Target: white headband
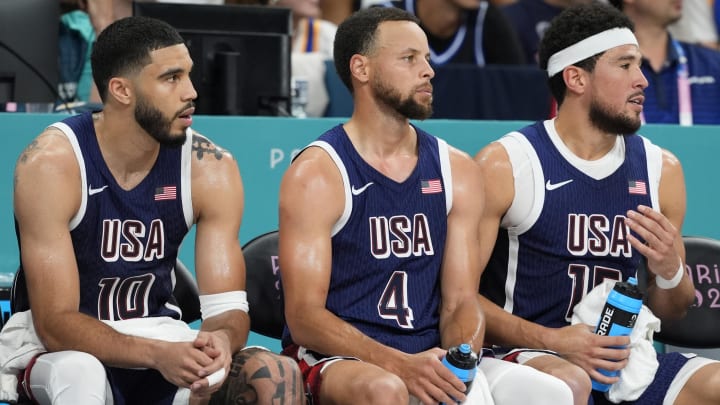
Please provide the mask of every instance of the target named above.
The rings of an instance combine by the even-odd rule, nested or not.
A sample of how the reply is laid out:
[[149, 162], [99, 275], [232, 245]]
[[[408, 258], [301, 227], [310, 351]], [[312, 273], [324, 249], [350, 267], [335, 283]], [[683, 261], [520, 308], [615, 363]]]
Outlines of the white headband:
[[586, 38], [552, 55], [549, 59], [547, 69], [548, 77], [551, 77], [569, 66], [612, 48], [623, 45], [631, 44], [638, 45], [637, 39], [629, 28], [612, 28]]

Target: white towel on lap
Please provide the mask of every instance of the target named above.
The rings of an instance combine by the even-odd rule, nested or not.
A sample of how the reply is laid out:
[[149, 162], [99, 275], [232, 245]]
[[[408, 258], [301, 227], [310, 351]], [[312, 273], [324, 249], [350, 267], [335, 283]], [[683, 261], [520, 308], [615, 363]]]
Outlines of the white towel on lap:
[[18, 400], [17, 385], [18, 381], [17, 376], [20, 371], [24, 369], [33, 356], [39, 353], [45, 352], [45, 348], [37, 336], [34, 329], [32, 318], [30, 311], [26, 311], [13, 314], [0, 332], [0, 400], [14, 402]]
[[[46, 351], [34, 328], [31, 311], [30, 310], [13, 314], [0, 332], [0, 401], [9, 401], [14, 402], [18, 400], [17, 385], [17, 376], [20, 371], [25, 369], [28, 363], [35, 355]], [[166, 317], [150, 317], [116, 321], [103, 321], [117, 331], [123, 334], [173, 342], [190, 341], [194, 340], [198, 332], [182, 321]]]
[[[612, 385], [606, 396], [611, 402], [616, 403], [635, 400], [641, 395], [654, 378], [658, 365], [655, 349], [653, 345], [653, 333], [660, 331], [660, 320], [643, 304], [630, 337], [630, 346], [631, 352], [626, 366], [620, 373], [620, 380]], [[599, 285], [592, 290], [575, 306], [571, 324], [583, 323], [595, 327], [599, 321], [600, 315], [609, 294], [617, 281], [611, 280], [607, 280]]]

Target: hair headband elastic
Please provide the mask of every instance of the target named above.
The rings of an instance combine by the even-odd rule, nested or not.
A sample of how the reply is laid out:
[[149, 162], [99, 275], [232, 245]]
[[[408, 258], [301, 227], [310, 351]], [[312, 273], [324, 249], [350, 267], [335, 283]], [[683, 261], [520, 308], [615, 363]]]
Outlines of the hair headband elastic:
[[566, 67], [612, 48], [623, 45], [631, 44], [638, 45], [637, 39], [629, 28], [612, 28], [586, 38], [570, 46], [555, 53], [549, 58], [547, 68], [548, 76], [551, 77], [560, 72]]

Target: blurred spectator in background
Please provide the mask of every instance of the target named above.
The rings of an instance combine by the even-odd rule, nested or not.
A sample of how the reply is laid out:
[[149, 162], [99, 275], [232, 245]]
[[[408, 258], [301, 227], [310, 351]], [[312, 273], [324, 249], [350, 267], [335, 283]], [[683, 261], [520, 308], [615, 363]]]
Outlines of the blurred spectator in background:
[[498, 7], [487, 1], [481, 0], [396, 0], [381, 2], [385, 6], [394, 6], [413, 13], [419, 18], [428, 38], [431, 50], [431, 60], [434, 65], [438, 66], [448, 63], [470, 63], [482, 66], [489, 64], [525, 64], [522, 47], [513, 28]]
[[82, 0], [60, 0], [61, 14], [59, 32], [59, 80], [58, 89], [61, 99], [65, 102], [60, 105], [66, 108], [90, 102], [100, 103], [100, 99], [92, 78], [92, 72], [90, 64], [90, 55], [97, 33], [87, 9], [88, 4]]
[[338, 25], [354, 12], [360, 9], [363, 1], [359, 0], [320, 0], [320, 5], [322, 16], [325, 19], [337, 25]]
[[[338, 25], [354, 12], [360, 10], [358, 9], [366, 8], [386, 2], [388, 0], [319, 0], [323, 18]], [[490, 3], [496, 6], [502, 6], [514, 3], [518, 0], [490, 0]]]
[[564, 9], [575, 4], [587, 4], [594, 0], [518, 0], [512, 1], [501, 9], [513, 27], [523, 48], [525, 60], [528, 64], [537, 65], [537, 58], [538, 46], [541, 39], [551, 20]]
[[331, 22], [321, 18], [320, 0], [265, 0], [268, 6], [290, 8], [292, 12], [293, 27], [292, 62], [293, 92], [301, 91], [302, 83], [307, 83], [307, 94], [299, 95], [295, 93], [294, 97], [300, 97], [307, 100], [303, 110], [298, 115], [297, 111], [292, 114], [300, 117], [304, 116], [317, 117], [323, 116], [329, 102], [329, 97], [325, 83], [326, 61], [333, 60], [333, 43], [337, 26]]
[[671, 34], [680, 41], [691, 43], [695, 43], [709, 47], [713, 49], [720, 49], [718, 41], [718, 33], [713, 11], [714, 5], [714, 0], [683, 0], [682, 18], [668, 27]]
[[268, 4], [272, 6], [288, 8], [292, 9], [292, 17], [294, 29], [292, 51], [296, 53], [319, 53], [323, 55], [325, 59], [329, 60], [333, 58], [333, 43], [337, 26], [333, 23], [321, 18], [320, 0], [269, 0]]
[[[132, 15], [132, 0], [60, 0], [61, 12], [59, 39], [59, 70], [60, 82], [58, 88], [61, 99], [66, 103], [61, 103], [59, 108], [71, 108], [77, 112], [84, 109], [101, 108], [99, 95], [96, 87], [92, 79], [92, 70], [90, 64], [90, 53], [96, 37], [110, 24], [114, 21]], [[149, 0], [160, 2], [190, 3], [223, 4], [225, 0]]]
[[668, 123], [684, 125], [701, 124], [720, 124], [720, 56], [720, 52], [705, 47], [676, 40], [668, 31], [668, 26], [681, 18], [682, 12], [681, 3], [675, 0], [610, 0], [611, 4], [623, 11], [635, 23], [635, 34], [638, 40], [643, 57], [642, 70], [649, 83], [649, 87], [645, 91], [645, 98], [643, 110], [644, 121], [650, 123]]

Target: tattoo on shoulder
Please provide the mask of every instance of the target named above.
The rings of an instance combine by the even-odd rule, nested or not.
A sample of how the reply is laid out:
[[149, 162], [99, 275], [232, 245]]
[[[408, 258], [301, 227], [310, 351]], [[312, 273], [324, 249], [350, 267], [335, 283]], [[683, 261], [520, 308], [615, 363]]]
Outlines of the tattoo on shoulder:
[[39, 143], [37, 139], [34, 139], [22, 152], [18, 160], [19, 163], [26, 163], [30, 156], [34, 153], [40, 149]]
[[197, 133], [193, 133], [192, 142], [192, 150], [197, 156], [198, 160], [202, 160], [205, 156], [205, 155], [214, 156], [216, 160], [221, 160], [224, 156], [229, 156], [229, 153], [224, 149], [216, 145], [205, 137]]

